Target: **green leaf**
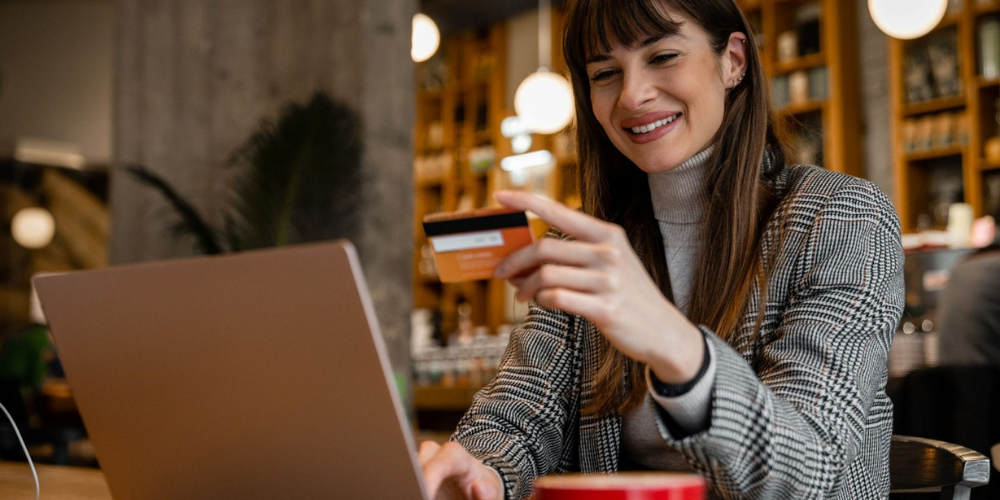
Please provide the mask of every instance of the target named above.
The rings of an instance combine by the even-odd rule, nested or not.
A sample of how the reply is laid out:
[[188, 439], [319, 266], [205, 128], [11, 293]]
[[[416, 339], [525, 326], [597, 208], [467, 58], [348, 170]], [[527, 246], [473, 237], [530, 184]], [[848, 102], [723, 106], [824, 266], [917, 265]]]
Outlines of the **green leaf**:
[[360, 205], [361, 124], [356, 114], [346, 106], [336, 103], [323, 93], [316, 93], [306, 106], [295, 104], [287, 106], [276, 123], [265, 122], [255, 134], [231, 158], [231, 163], [246, 172], [234, 185], [233, 226], [246, 248], [279, 246], [294, 242], [350, 237], [356, 229], [353, 214]]
[[180, 218], [173, 228], [174, 234], [179, 235], [189, 234], [195, 236], [197, 248], [204, 254], [220, 254], [224, 251], [217, 238], [215, 232], [200, 214], [195, 207], [180, 195], [160, 176], [142, 166], [136, 165], [126, 166], [125, 171], [138, 181], [152, 187], [162, 194], [168, 202], [176, 211]]

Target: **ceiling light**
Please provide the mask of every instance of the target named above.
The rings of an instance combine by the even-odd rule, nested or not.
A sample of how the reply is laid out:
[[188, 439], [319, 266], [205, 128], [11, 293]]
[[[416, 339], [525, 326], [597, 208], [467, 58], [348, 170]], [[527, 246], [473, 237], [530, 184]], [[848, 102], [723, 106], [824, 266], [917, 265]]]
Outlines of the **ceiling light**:
[[871, 16], [877, 26], [888, 35], [900, 39], [911, 39], [920, 37], [928, 33], [938, 25], [943, 18], [947, 10], [948, 0], [869, 0], [868, 5]]
[[534, 132], [545, 134], [555, 133], [566, 127], [573, 120], [574, 106], [572, 88], [565, 78], [548, 70], [551, 66], [551, 0], [539, 0], [539, 70], [527, 77], [518, 87], [515, 93], [514, 107], [517, 114], [527, 127]]
[[55, 230], [55, 224], [52, 216], [46, 209], [33, 207], [22, 209], [15, 214], [11, 223], [11, 230], [14, 240], [23, 247], [30, 249], [39, 249], [48, 245], [53, 238]]
[[440, 33], [437, 26], [429, 16], [421, 13], [416, 13], [413, 18], [412, 25], [411, 56], [414, 62], [421, 62], [425, 61], [434, 55], [440, 44]]
[[564, 128], [572, 121], [574, 113], [574, 106], [572, 89], [568, 81], [560, 75], [548, 71], [543, 67], [536, 72], [530, 75], [520, 84], [515, 94], [514, 106], [518, 115], [528, 128], [534, 132], [544, 134], [550, 134], [558, 132]]

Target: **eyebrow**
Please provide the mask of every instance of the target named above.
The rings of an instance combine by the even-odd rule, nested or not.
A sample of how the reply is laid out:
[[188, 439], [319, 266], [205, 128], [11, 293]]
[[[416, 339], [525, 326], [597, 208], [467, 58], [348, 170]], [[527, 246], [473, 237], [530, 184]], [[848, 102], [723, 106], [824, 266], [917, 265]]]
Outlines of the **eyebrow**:
[[[652, 36], [635, 46], [632, 50], [637, 50], [646, 48], [664, 39], [671, 38], [686, 39], [688, 38], [679, 32], [673, 33], [666, 33]], [[602, 53], [590, 57], [586, 59], [585, 64], [588, 65], [594, 63], [602, 62], [610, 60], [611, 56], [606, 53]]]

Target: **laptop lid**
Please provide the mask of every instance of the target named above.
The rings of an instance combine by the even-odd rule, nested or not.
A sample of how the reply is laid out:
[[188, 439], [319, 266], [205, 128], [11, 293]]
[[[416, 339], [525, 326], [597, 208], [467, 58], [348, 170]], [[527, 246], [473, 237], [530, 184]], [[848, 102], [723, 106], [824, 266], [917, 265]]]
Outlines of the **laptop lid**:
[[423, 499], [425, 495], [414, 446], [389, 367], [388, 358], [355, 250], [348, 241], [121, 267], [36, 278], [35, 284], [72, 391], [115, 499], [307, 499], [360, 498]]

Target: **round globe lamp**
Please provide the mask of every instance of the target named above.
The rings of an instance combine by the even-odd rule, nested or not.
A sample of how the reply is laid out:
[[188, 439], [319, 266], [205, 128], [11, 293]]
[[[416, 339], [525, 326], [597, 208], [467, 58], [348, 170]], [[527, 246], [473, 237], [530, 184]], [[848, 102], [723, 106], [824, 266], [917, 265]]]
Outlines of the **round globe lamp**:
[[48, 211], [42, 208], [24, 208], [17, 212], [12, 219], [11, 228], [13, 238], [20, 246], [30, 249], [39, 249], [48, 245], [54, 237], [55, 225], [53, 217]]
[[574, 106], [572, 90], [569, 82], [561, 76], [543, 68], [528, 76], [518, 87], [515, 94], [514, 105], [517, 114], [528, 128], [535, 133], [550, 134], [558, 132], [564, 128], [572, 121], [574, 113]]
[[900, 39], [913, 39], [925, 35], [937, 26], [943, 18], [947, 10], [948, 0], [869, 0], [868, 5], [871, 16], [877, 26], [888, 35]]
[[440, 33], [436, 24], [428, 15], [418, 13], [413, 16], [412, 25], [411, 52], [411, 58], [416, 62], [421, 62], [425, 61], [434, 55], [440, 44]]

